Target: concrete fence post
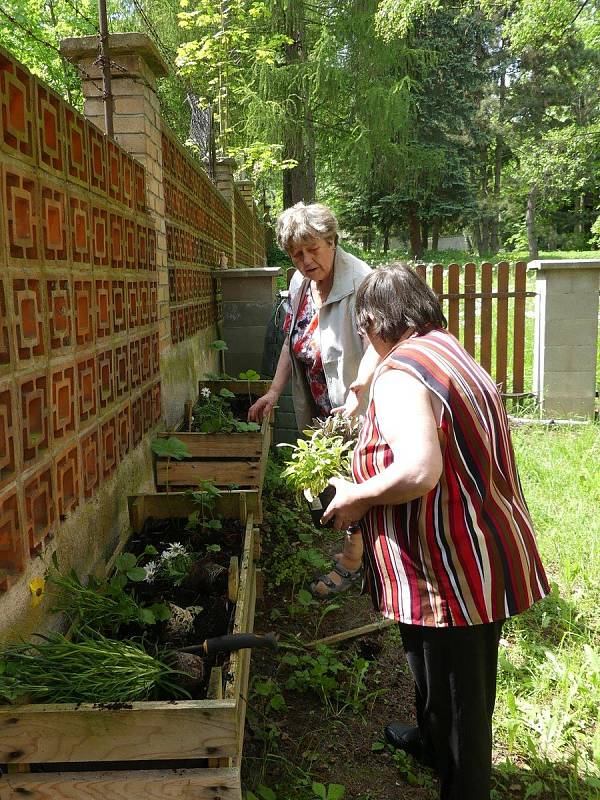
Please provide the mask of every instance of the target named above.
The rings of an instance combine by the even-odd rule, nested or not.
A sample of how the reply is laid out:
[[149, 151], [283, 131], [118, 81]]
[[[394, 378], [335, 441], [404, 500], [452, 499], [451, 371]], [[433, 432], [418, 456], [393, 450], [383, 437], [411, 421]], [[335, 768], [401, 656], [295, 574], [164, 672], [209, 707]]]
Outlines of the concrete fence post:
[[595, 406], [600, 270], [600, 259], [592, 260], [537, 260], [530, 262], [529, 268], [536, 270], [536, 319], [534, 353], [534, 391], [540, 400], [543, 416], [556, 418], [593, 417]]
[[223, 299], [223, 336], [229, 345], [225, 357], [225, 366], [226, 372], [235, 376], [240, 372], [252, 369], [260, 373], [263, 360], [265, 334], [272, 314], [276, 291], [276, 279], [279, 272], [279, 267], [253, 267], [229, 269], [221, 275], [221, 280]]

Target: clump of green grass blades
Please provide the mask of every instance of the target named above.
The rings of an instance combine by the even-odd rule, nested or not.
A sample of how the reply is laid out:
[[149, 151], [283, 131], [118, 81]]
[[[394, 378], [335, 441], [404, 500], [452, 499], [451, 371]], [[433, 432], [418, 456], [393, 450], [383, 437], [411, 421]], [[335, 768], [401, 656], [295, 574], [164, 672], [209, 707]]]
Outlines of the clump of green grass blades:
[[152, 698], [160, 691], [173, 698], [190, 696], [177, 682], [180, 673], [161, 660], [152, 656], [141, 647], [130, 642], [113, 641], [100, 635], [81, 633], [74, 642], [59, 634], [42, 637], [40, 642], [13, 645], [4, 651], [0, 660], [0, 696], [10, 703], [25, 696], [32, 701], [54, 703], [122, 703]]
[[122, 591], [115, 597], [107, 595], [108, 583], [103, 587], [99, 582], [92, 582], [89, 586], [85, 586], [79, 579], [73, 571], [65, 575], [55, 572], [48, 574], [48, 580], [64, 593], [55, 600], [53, 611], [64, 613], [71, 622], [78, 622], [85, 620], [90, 627], [105, 633], [117, 634], [121, 626], [140, 621], [142, 609], [131, 596]]

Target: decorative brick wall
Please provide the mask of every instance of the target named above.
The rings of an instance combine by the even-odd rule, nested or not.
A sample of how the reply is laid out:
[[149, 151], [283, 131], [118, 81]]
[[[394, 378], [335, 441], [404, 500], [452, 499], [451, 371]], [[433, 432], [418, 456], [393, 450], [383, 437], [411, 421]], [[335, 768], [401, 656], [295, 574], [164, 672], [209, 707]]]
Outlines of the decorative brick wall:
[[211, 272], [219, 268], [223, 254], [230, 262], [232, 257], [232, 236], [231, 213], [229, 205], [201, 167], [185, 151], [169, 131], [163, 128], [162, 139], [163, 181], [164, 185], [171, 330], [171, 342], [176, 344], [216, 324], [222, 317], [222, 305], [218, 277]]
[[[241, 180], [236, 183], [236, 235], [238, 231], [238, 208], [241, 222], [242, 234], [244, 245], [244, 257], [248, 263], [237, 260], [239, 266], [249, 266], [266, 267], [266, 233], [264, 225], [258, 216], [256, 204], [253, 197], [253, 183], [249, 180]], [[243, 200], [247, 209], [242, 208], [238, 194]]]
[[146, 176], [142, 166], [5, 52], [0, 50], [0, 169], [1, 173], [0, 268], [0, 589], [6, 589], [23, 571], [57, 529], [58, 524], [83, 501], [93, 498], [124, 458], [161, 417], [155, 225], [146, 211]]

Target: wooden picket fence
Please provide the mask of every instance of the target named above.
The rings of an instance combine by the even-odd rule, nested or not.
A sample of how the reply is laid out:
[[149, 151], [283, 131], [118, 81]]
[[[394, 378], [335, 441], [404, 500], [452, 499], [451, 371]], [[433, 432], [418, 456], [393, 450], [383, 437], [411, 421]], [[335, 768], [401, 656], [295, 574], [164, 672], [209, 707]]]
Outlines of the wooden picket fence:
[[526, 358], [526, 312], [527, 298], [535, 296], [535, 292], [527, 290], [527, 262], [493, 264], [486, 262], [477, 267], [476, 263], [441, 265], [418, 265], [415, 270], [432, 288], [441, 299], [449, 331], [459, 339], [465, 348], [492, 376], [504, 397], [516, 399], [531, 396], [531, 375], [526, 373], [526, 361], [529, 373], [532, 369], [531, 358]]
[[[516, 401], [532, 396], [533, 350], [533, 319], [531, 319], [531, 331], [527, 330], [527, 299], [535, 297], [536, 293], [527, 289], [527, 262], [511, 263], [504, 261], [496, 264], [485, 262], [478, 265], [472, 262], [462, 265], [455, 263], [445, 266], [438, 264], [420, 264], [415, 267], [416, 271], [432, 288], [441, 300], [449, 331], [459, 339], [465, 348], [492, 376], [504, 398]], [[287, 270], [288, 285], [295, 270]]]

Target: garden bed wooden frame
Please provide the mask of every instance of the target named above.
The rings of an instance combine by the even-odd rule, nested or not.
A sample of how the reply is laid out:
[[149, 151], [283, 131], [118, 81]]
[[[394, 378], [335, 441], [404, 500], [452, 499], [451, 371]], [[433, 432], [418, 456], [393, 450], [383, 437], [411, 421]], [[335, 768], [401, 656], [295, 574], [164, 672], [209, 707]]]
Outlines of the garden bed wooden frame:
[[[154, 474], [157, 491], [197, 486], [200, 480], [209, 480], [217, 486], [227, 486], [232, 484], [258, 491], [256, 498], [259, 502], [256, 508], [248, 508], [254, 512], [256, 521], [260, 521], [260, 498], [272, 436], [273, 416], [272, 411], [263, 421], [260, 431], [232, 433], [206, 433], [182, 431], [169, 431], [158, 434], [164, 438], [173, 436], [186, 444], [191, 456], [180, 461], [163, 457], [154, 457]], [[252, 395], [263, 396], [271, 386], [271, 381], [251, 381], [248, 388], [248, 382], [240, 380], [206, 381], [199, 381], [198, 396], [204, 387], [217, 394], [224, 388], [236, 394], [246, 394], [249, 388]], [[190, 428], [191, 404], [187, 409], [183, 427]]]
[[[240, 774], [251, 650], [232, 652], [222, 699], [135, 702], [128, 708], [114, 710], [87, 704], [38, 704], [0, 707], [0, 762], [7, 765], [7, 772], [0, 781], [1, 800], [106, 800], [242, 800]], [[256, 595], [255, 556], [260, 546], [252, 512], [248, 512], [249, 492], [229, 492], [218, 498], [217, 510], [226, 517], [237, 518], [246, 523], [233, 632], [252, 632]], [[139, 531], [147, 518], [185, 517], [194, 507], [184, 494], [146, 494], [130, 498], [130, 516], [133, 532]], [[111, 768], [110, 764], [98, 771], [28, 772], [30, 764], [44, 763], [46, 769], [56, 762], [73, 764], [133, 760], [149, 768]], [[207, 759], [208, 767], [157, 768], [157, 760]]]

